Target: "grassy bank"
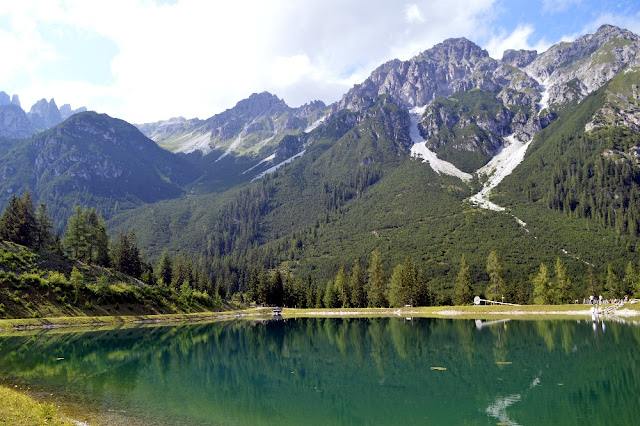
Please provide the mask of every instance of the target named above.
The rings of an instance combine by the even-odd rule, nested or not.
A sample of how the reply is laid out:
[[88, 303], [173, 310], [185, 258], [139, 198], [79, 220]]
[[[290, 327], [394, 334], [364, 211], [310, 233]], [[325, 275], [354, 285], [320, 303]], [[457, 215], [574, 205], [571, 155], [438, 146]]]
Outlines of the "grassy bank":
[[[515, 306], [493, 305], [411, 307], [395, 308], [374, 308], [316, 309], [300, 309], [284, 308], [281, 315], [286, 318], [305, 317], [391, 317], [395, 316], [406, 317], [445, 318], [485, 319], [494, 318], [529, 319], [554, 319], [586, 317], [591, 315], [591, 305], [570, 304], [566, 305], [531, 305]], [[619, 311], [626, 310], [625, 318], [633, 320], [640, 320], [640, 304], [627, 304]]]
[[66, 426], [74, 426], [73, 422], [63, 416], [55, 405], [51, 403], [40, 403], [28, 396], [16, 390], [6, 387], [0, 386], [0, 424], [15, 425], [43, 425]]

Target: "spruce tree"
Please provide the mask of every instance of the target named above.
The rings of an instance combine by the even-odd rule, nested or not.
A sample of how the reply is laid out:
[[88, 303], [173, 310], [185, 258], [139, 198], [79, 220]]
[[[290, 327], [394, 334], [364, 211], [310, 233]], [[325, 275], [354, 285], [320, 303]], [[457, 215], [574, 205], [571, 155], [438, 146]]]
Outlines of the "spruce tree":
[[471, 281], [469, 267], [467, 266], [466, 257], [465, 255], [462, 255], [460, 269], [458, 273], [454, 287], [454, 295], [453, 300], [455, 305], [465, 305], [471, 303], [472, 297]]
[[574, 292], [572, 284], [567, 274], [566, 269], [561, 259], [557, 256], [555, 267], [555, 273], [556, 275], [554, 288], [555, 292], [553, 303], [559, 303], [561, 304], [568, 303], [574, 300]]
[[47, 209], [46, 204], [41, 202], [38, 206], [36, 213], [36, 218], [35, 247], [40, 250], [44, 249], [48, 249], [52, 243], [53, 239], [52, 232], [52, 226], [51, 221], [47, 214]]
[[364, 286], [365, 288], [365, 279], [364, 272], [361, 266], [359, 259], [355, 259], [351, 275], [351, 306], [358, 308], [362, 308], [367, 306], [366, 296]]
[[489, 276], [489, 283], [485, 291], [486, 296], [491, 300], [500, 301], [502, 296], [505, 294], [505, 289], [503, 277], [503, 273], [496, 251], [491, 251], [487, 259], [487, 267], [486, 269]]
[[367, 296], [369, 303], [372, 307], [383, 307], [387, 306], [386, 294], [386, 279], [382, 265], [382, 261], [378, 251], [374, 250], [371, 255], [370, 265], [368, 269], [368, 273]]
[[539, 273], [534, 277], [532, 281], [533, 287], [533, 293], [534, 303], [537, 304], [542, 305], [551, 303], [551, 281], [548, 275], [548, 268], [543, 262], [540, 266]]
[[620, 284], [618, 278], [614, 272], [612, 264], [608, 264], [607, 269], [607, 273], [605, 285], [605, 290], [607, 293], [607, 297], [612, 298], [621, 298]]
[[170, 286], [172, 282], [173, 274], [172, 262], [169, 254], [167, 249], [164, 249], [157, 267], [158, 275], [158, 279], [162, 281], [163, 285]]
[[73, 215], [68, 219], [63, 242], [64, 246], [70, 253], [72, 257], [81, 260], [85, 260], [86, 258], [88, 244], [87, 241], [88, 236], [87, 227], [87, 212], [79, 206], [76, 206], [74, 215]]
[[335, 288], [338, 293], [340, 307], [350, 307], [350, 296], [349, 285], [347, 275], [345, 271], [344, 265], [341, 265], [336, 276], [334, 283]]

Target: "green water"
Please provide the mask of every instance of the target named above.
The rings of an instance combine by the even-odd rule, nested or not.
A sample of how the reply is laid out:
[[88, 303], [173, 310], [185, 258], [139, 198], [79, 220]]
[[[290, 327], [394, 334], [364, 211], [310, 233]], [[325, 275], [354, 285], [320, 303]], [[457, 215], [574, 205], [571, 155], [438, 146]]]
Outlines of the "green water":
[[470, 320], [457, 320], [384, 318], [380, 319], [304, 319], [258, 323], [242, 322], [61, 334], [42, 333], [35, 336], [0, 337], [0, 377], [4, 383], [26, 385], [41, 395], [51, 395], [72, 407], [79, 407], [100, 422], [127, 424], [240, 424], [244, 425], [357, 424], [557, 424], [637, 424], [640, 399], [640, 326], [612, 323], [592, 325], [591, 321], [514, 321], [481, 326]]

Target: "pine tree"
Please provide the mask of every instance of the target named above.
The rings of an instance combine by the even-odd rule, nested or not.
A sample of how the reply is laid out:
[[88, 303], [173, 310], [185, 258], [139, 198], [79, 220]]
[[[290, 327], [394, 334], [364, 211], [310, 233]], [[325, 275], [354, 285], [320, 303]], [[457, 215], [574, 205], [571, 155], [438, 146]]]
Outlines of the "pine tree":
[[68, 219], [63, 242], [66, 249], [70, 252], [72, 257], [81, 260], [85, 260], [87, 252], [87, 240], [88, 236], [87, 227], [87, 212], [79, 206], [76, 206], [74, 215], [73, 215]]
[[491, 251], [487, 259], [487, 272], [489, 276], [489, 283], [485, 291], [487, 297], [491, 300], [498, 301], [505, 293], [505, 287], [503, 277], [503, 273], [496, 251]]
[[333, 308], [338, 308], [340, 304], [340, 296], [332, 280], [329, 280], [327, 284], [325, 289], [323, 301], [324, 303], [324, 307], [332, 309]]
[[471, 281], [469, 267], [467, 266], [466, 257], [464, 254], [461, 259], [461, 265], [456, 280], [454, 287], [454, 296], [453, 300], [455, 305], [463, 305], [471, 303], [472, 297]]
[[625, 272], [624, 283], [624, 287], [622, 293], [625, 295], [632, 295], [635, 291], [636, 287], [637, 273], [634, 266], [633, 262], [629, 261], [626, 268]]
[[620, 289], [620, 284], [618, 278], [614, 272], [612, 264], [608, 264], [607, 269], [607, 273], [605, 285], [605, 290], [609, 298], [621, 298]]
[[110, 266], [109, 245], [109, 239], [107, 231], [107, 226], [101, 214], [99, 214], [91, 232], [92, 238], [94, 239], [93, 246], [95, 250], [95, 255], [94, 262], [99, 265], [105, 267]]
[[369, 303], [372, 307], [383, 307], [387, 306], [387, 302], [385, 293], [386, 291], [386, 280], [382, 265], [381, 257], [378, 251], [374, 250], [371, 255], [370, 265], [368, 269], [368, 273], [367, 296]]
[[364, 272], [360, 264], [360, 260], [356, 258], [352, 271], [351, 276], [351, 306], [358, 308], [362, 308], [367, 306], [366, 294], [364, 289], [365, 285], [365, 279]]
[[555, 276], [556, 274], [554, 289], [554, 299], [551, 303], [557, 303], [564, 304], [573, 301], [575, 296], [572, 284], [567, 274], [566, 269], [561, 259], [557, 256], [555, 267]]
[[47, 214], [47, 208], [45, 203], [39, 203], [36, 213], [36, 218], [35, 247], [40, 250], [43, 249], [48, 249], [52, 243], [52, 226], [51, 221]]
[[36, 219], [34, 201], [29, 189], [27, 188], [23, 194], [20, 205], [21, 224], [20, 235], [20, 241], [17, 243], [29, 247], [33, 247], [35, 242], [37, 226], [36, 225]]
[[35, 211], [32, 197], [30, 191], [26, 189], [21, 199], [12, 194], [8, 205], [3, 212], [0, 218], [0, 238], [12, 242], [29, 247], [34, 247], [36, 236], [36, 224]]
[[350, 292], [348, 280], [347, 275], [345, 271], [344, 265], [341, 265], [336, 276], [334, 283], [335, 288], [338, 293], [339, 301], [341, 307], [350, 307]]
[[539, 305], [550, 304], [551, 302], [551, 281], [548, 275], [548, 269], [544, 263], [541, 263], [539, 273], [534, 277], [532, 281], [533, 287], [533, 291], [534, 303]]
[[162, 254], [159, 262], [157, 267], [158, 275], [158, 279], [162, 280], [163, 285], [170, 286], [172, 282], [173, 274], [172, 262], [169, 254], [167, 249], [165, 249]]

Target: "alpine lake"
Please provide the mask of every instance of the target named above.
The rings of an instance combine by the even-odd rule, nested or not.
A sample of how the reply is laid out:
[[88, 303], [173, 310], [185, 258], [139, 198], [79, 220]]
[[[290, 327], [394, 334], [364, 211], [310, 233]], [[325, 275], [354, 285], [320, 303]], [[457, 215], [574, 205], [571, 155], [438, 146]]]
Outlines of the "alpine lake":
[[259, 321], [238, 320], [199, 324], [78, 332], [49, 331], [0, 337], [0, 377], [5, 385], [19, 387], [36, 397], [58, 404], [71, 418], [91, 424], [154, 425], [393, 425], [405, 424], [530, 425], [638, 424], [640, 397], [640, 325], [586, 320], [493, 321], [416, 318], [302, 318]]

